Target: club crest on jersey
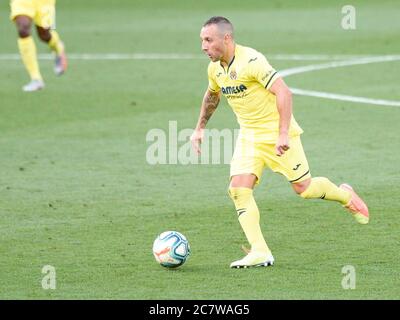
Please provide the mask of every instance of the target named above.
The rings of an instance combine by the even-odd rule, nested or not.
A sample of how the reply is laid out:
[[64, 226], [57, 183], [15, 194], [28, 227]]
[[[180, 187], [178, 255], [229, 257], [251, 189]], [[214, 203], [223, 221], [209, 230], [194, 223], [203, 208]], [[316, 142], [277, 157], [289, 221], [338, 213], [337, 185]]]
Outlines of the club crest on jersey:
[[236, 71], [232, 70], [230, 73], [230, 75], [229, 75], [232, 80], [236, 80], [237, 79], [237, 75]]

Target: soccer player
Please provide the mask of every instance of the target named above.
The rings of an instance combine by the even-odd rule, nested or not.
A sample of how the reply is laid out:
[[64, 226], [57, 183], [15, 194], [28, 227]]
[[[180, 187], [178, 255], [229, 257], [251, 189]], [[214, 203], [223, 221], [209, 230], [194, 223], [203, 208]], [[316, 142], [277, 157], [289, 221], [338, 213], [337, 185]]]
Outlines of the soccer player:
[[325, 177], [311, 177], [310, 171], [300, 138], [302, 131], [292, 114], [292, 95], [284, 81], [268, 62], [264, 55], [251, 48], [236, 44], [234, 40], [233, 27], [229, 20], [223, 17], [211, 17], [203, 26], [200, 34], [203, 52], [211, 59], [208, 68], [209, 84], [204, 96], [197, 125], [191, 137], [192, 146], [199, 154], [205, 126], [219, 104], [221, 93], [226, 97], [235, 114], [240, 125], [240, 129], [230, 167], [230, 177], [229, 194], [234, 203], [240, 224], [251, 247], [244, 258], [231, 263], [231, 268], [243, 268], [257, 266], [268, 266], [274, 264], [274, 258], [261, 232], [259, 221], [260, 217], [258, 208], [253, 195], [253, 187], [259, 183], [264, 167], [268, 167], [273, 171], [284, 175], [290, 183], [295, 192], [305, 199], [320, 199], [336, 201], [349, 210], [358, 223], [365, 224], [369, 223], [369, 215], [367, 206], [348, 183], [337, 186]]
[[44, 88], [45, 85], [42, 76], [40, 72], [38, 63], [35, 43], [31, 35], [31, 30], [32, 22], [35, 24], [39, 38], [44, 42], [48, 44], [49, 48], [56, 54], [54, 71], [56, 75], [60, 75], [64, 73], [67, 67], [67, 60], [64, 45], [58, 34], [54, 29], [55, 17], [55, 0], [11, 0], [10, 4], [11, 12], [10, 19], [15, 22], [18, 32], [18, 45], [22, 60], [30, 76], [31, 80], [27, 85], [23, 86], [23, 91], [28, 92], [36, 91]]

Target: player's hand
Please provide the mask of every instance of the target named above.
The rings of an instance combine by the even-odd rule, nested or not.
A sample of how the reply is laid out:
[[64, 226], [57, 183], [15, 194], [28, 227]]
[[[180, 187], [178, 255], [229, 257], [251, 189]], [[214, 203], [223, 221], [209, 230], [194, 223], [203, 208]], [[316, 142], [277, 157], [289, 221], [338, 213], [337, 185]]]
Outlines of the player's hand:
[[276, 154], [277, 156], [281, 156], [290, 148], [289, 145], [289, 138], [287, 134], [280, 134], [277, 142], [275, 148]]
[[190, 138], [192, 145], [193, 148], [197, 154], [200, 154], [201, 152], [201, 148], [200, 146], [203, 140], [204, 136], [204, 129], [195, 129], [195, 130], [191, 136]]

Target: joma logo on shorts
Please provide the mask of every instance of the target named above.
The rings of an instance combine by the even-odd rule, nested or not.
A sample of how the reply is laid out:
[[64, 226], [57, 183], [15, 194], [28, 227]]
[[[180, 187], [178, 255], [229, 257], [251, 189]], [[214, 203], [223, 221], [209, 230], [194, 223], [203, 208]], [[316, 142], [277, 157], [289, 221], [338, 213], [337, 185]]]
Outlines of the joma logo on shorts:
[[247, 88], [245, 85], [241, 84], [240, 86], [232, 86], [222, 87], [221, 89], [223, 94], [235, 94], [243, 92], [248, 89]]

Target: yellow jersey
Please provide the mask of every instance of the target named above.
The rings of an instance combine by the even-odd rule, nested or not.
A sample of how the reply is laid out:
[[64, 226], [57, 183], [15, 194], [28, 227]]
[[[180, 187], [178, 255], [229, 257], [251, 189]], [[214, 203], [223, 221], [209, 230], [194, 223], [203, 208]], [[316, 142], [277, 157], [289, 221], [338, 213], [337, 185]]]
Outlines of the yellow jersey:
[[[268, 90], [279, 76], [277, 72], [269, 63], [263, 54], [251, 48], [235, 44], [235, 56], [228, 67], [224, 68], [219, 61], [210, 63], [208, 67], [209, 90], [216, 92], [221, 91], [236, 115], [240, 128], [240, 137], [257, 142], [276, 143], [279, 133], [279, 113], [277, 107], [275, 95]], [[303, 131], [292, 115], [289, 131], [289, 136], [295, 136], [300, 135]]]

